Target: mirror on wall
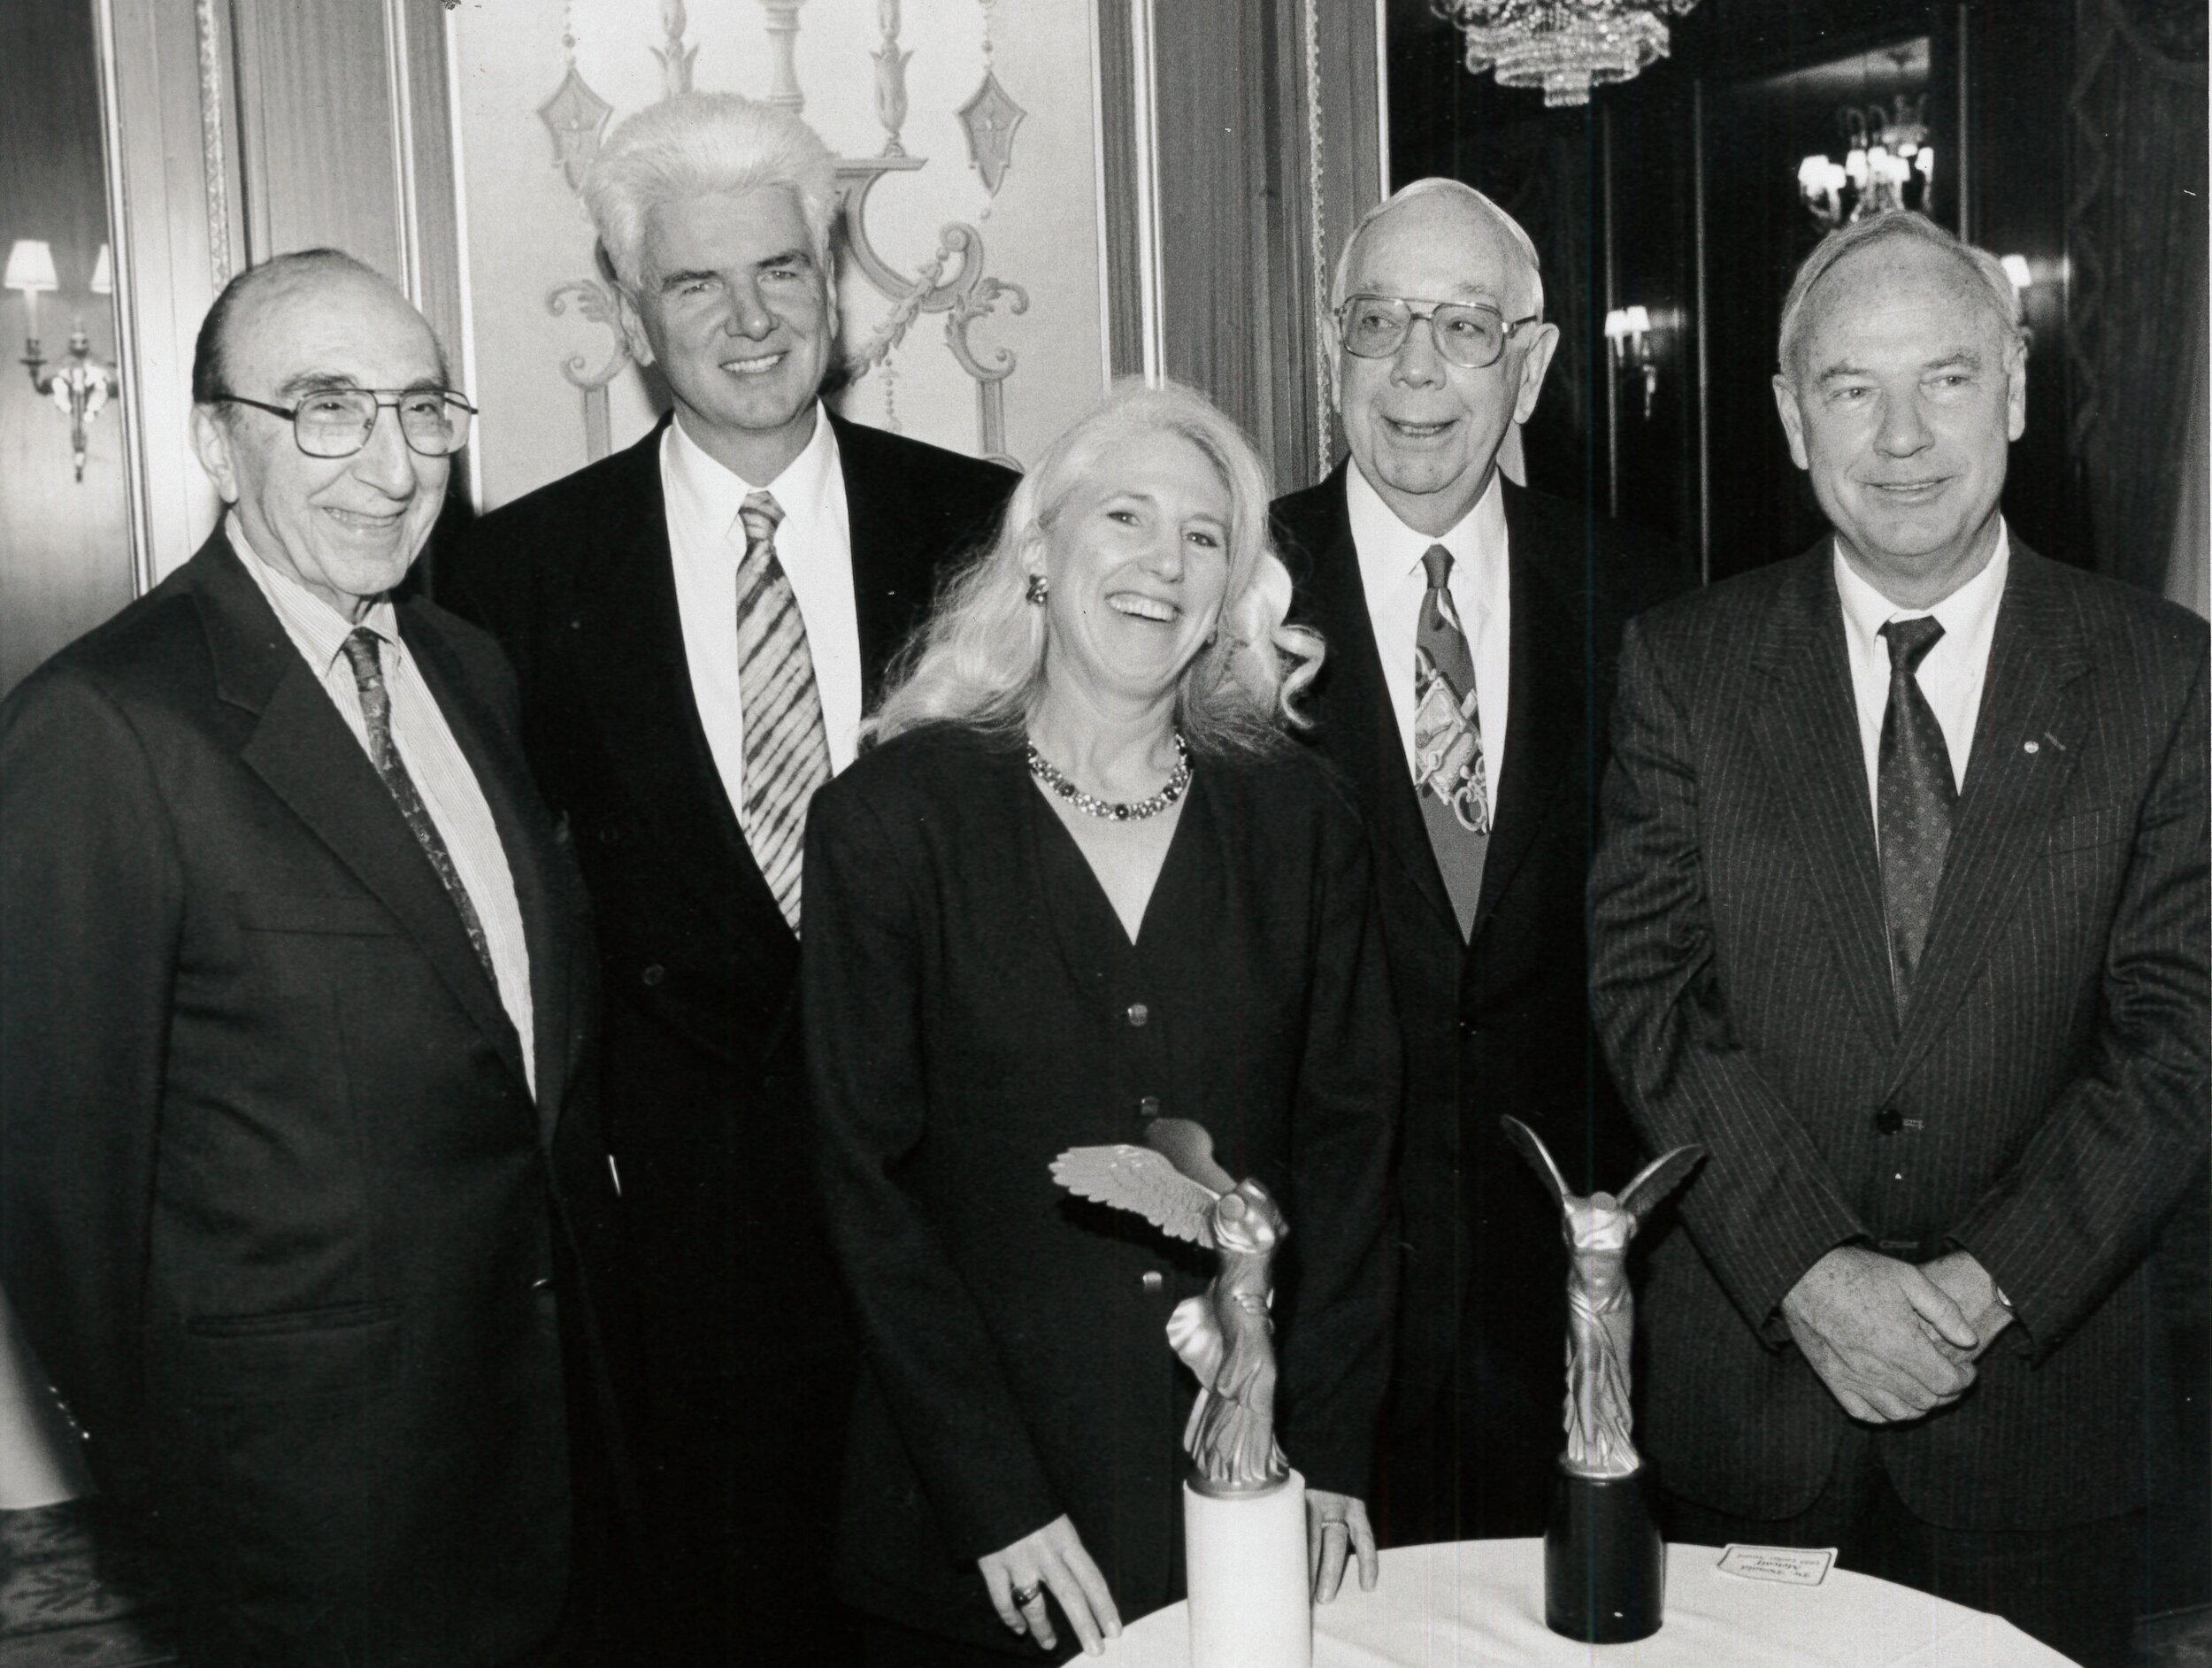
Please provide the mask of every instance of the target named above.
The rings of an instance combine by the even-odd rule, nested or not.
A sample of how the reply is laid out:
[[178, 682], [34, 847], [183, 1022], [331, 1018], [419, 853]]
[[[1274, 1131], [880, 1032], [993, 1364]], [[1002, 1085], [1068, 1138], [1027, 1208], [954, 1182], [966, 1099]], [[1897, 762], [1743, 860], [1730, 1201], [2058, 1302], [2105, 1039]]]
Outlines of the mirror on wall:
[[134, 573], [118, 359], [118, 263], [113, 255], [95, 17], [88, 4], [0, 7], [0, 109], [6, 110], [9, 142], [0, 151], [0, 676], [2, 694], [50, 653], [130, 600]]

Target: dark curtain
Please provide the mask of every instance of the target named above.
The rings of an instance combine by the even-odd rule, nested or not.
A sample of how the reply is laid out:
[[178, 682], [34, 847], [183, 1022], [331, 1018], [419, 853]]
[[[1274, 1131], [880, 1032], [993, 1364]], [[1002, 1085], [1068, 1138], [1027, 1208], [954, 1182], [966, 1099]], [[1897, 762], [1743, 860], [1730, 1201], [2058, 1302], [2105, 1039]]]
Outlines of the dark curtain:
[[2077, 74], [2069, 102], [2070, 192], [2066, 219], [2071, 273], [2070, 367], [2074, 385], [2074, 453], [2084, 473], [2097, 565], [2103, 571], [2162, 592], [2167, 588], [2184, 469], [2204, 470], [2202, 457], [2187, 457], [2191, 391], [2208, 373], [2201, 328], [2207, 230], [2207, 9], [2203, 0], [2076, 0]]

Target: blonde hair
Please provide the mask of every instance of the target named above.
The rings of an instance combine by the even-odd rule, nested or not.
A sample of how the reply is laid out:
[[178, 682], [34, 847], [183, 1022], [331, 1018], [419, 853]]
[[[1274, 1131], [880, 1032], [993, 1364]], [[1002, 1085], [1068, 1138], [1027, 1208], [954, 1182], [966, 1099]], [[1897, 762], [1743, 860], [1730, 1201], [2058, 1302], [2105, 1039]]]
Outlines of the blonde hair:
[[994, 543], [947, 583], [923, 631], [900, 656], [877, 711], [861, 727], [865, 746], [926, 724], [943, 721], [1013, 736], [1025, 731], [1048, 677], [1045, 610], [1027, 603], [1024, 551], [1051, 528], [1075, 488], [1114, 447], [1151, 434], [1173, 434], [1191, 442], [1210, 461], [1229, 493], [1228, 575], [1216, 634], [1180, 675], [1174, 719], [1194, 751], [1264, 752], [1280, 741], [1285, 725], [1303, 726], [1295, 699], [1318, 672], [1325, 649], [1317, 633], [1285, 623], [1291, 600], [1291, 579], [1270, 542], [1267, 473], [1242, 433], [1199, 393], [1173, 383], [1148, 388], [1133, 380], [1118, 384], [1105, 401], [1063, 432], [1014, 492]]
[[827, 282], [831, 272], [830, 237], [838, 203], [834, 157], [815, 131], [786, 109], [731, 93], [694, 93], [669, 97], [624, 119], [609, 136], [583, 181], [582, 193], [609, 265], [622, 285], [634, 292], [640, 287], [646, 220], [654, 207], [704, 195], [778, 188], [791, 192], [809, 235], [815, 263]]

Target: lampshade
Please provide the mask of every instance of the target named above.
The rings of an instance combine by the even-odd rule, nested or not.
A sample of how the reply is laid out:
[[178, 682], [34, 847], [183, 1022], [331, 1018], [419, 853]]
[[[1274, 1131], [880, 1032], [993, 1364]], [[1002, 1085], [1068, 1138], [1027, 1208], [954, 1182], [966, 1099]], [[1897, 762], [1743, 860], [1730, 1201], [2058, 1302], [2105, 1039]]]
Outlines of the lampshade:
[[1625, 309], [1627, 328], [1631, 334], [1640, 336], [1650, 331], [1652, 327], [1647, 309], [1640, 304], [1635, 304]]
[[1604, 319], [1603, 333], [1609, 340], [1617, 342], [1628, 335], [1631, 328], [1628, 311], [1624, 309], [1616, 308], [1609, 311]]
[[2003, 256], [2000, 264], [2016, 291], [2031, 287], [2034, 281], [2031, 267], [2024, 257], [2016, 253]]
[[104, 296], [112, 295], [114, 289], [111, 246], [104, 242], [101, 245], [89, 285], [90, 293]]
[[58, 290], [58, 282], [50, 243], [42, 240], [19, 239], [12, 244], [0, 287], [30, 293]]

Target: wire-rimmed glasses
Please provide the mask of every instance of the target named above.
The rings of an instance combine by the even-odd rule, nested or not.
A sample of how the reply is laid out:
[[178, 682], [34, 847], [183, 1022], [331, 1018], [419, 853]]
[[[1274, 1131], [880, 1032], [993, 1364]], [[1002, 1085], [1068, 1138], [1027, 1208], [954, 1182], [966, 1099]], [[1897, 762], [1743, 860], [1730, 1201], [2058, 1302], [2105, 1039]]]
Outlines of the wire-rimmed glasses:
[[1389, 358], [1402, 348], [1416, 319], [1427, 319], [1438, 354], [1452, 365], [1469, 369], [1482, 369], [1498, 361], [1515, 329], [1537, 321], [1538, 314], [1509, 320], [1490, 304], [1437, 302], [1360, 293], [1347, 298], [1337, 311], [1336, 318], [1344, 350], [1358, 357]]
[[242, 404], [290, 420], [299, 449], [308, 456], [334, 460], [356, 455], [368, 443], [381, 408], [394, 408], [404, 442], [416, 455], [442, 457], [459, 451], [466, 442], [475, 409], [453, 390], [434, 388], [388, 390], [337, 388], [312, 391], [292, 408], [231, 394], [214, 395], [212, 403]]

